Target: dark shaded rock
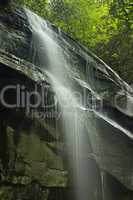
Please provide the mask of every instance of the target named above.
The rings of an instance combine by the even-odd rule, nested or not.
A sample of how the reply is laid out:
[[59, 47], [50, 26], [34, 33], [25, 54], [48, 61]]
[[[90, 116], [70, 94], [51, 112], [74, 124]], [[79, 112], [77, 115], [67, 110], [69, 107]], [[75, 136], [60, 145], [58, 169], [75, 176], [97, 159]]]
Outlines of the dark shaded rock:
[[3, 200], [14, 200], [14, 199], [18, 200], [22, 199], [20, 200], [47, 200], [49, 192], [48, 189], [42, 188], [35, 182], [31, 184], [26, 187], [24, 186], [18, 186], [16, 185], [12, 186], [14, 185], [1, 186], [0, 193], [0, 198]]
[[[133, 126], [133, 107], [132, 102], [129, 97], [132, 97], [133, 92], [129, 86], [114, 72], [102, 61], [82, 46], [52, 25], [48, 23], [49, 26], [57, 33], [57, 37], [61, 46], [68, 55], [71, 64], [70, 75], [72, 81], [76, 87], [81, 93], [85, 92], [95, 99], [98, 112], [88, 112], [86, 123], [91, 146], [90, 155], [85, 155], [94, 162], [96, 161], [101, 170], [106, 172], [110, 176], [114, 177], [113, 185], [116, 180], [122, 184], [125, 190], [119, 198], [131, 199], [132, 193], [128, 191], [133, 189], [133, 175], [132, 170], [133, 162], [132, 158], [133, 150], [132, 138]], [[28, 110], [28, 115], [26, 112], [27, 107], [9, 109], [5, 108], [1, 102], [0, 109], [0, 144], [0, 166], [1, 186], [0, 192], [1, 198], [9, 200], [20, 199], [28, 200], [32, 199], [45, 200], [49, 191], [48, 200], [54, 199], [57, 191], [60, 199], [65, 198], [62, 193], [68, 182], [68, 176], [64, 159], [65, 152], [64, 148], [63, 139], [60, 126], [55, 130], [56, 123], [55, 116], [53, 118], [37, 116], [39, 110], [46, 114], [48, 110], [44, 110], [40, 105], [37, 109]], [[12, 11], [4, 11], [0, 13], [0, 80], [0, 90], [9, 84], [25, 86], [27, 91], [32, 91], [36, 84], [40, 93], [42, 84], [45, 86], [45, 93], [48, 93], [48, 99], [49, 104], [54, 103], [54, 93], [51, 88], [48, 78], [44, 70], [45, 68], [40, 61], [38, 57], [38, 52], [41, 53], [41, 49], [38, 51], [35, 50], [32, 42], [32, 31], [23, 8], [17, 8]], [[16, 94], [12, 91], [7, 94], [6, 100], [10, 103], [15, 103], [16, 99]], [[95, 198], [100, 189], [98, 188], [92, 196]], [[98, 97], [102, 100], [102, 108], [101, 113], [105, 115], [100, 115], [101, 104]], [[91, 102], [87, 102], [85, 107], [93, 106]], [[30, 101], [35, 102], [34, 97]], [[100, 180], [99, 173], [99, 169], [97, 175]], [[131, 109], [128, 109], [129, 104]], [[32, 114], [35, 114], [33, 118]]]
[[[67, 186], [68, 178], [68, 174], [65, 168], [64, 163], [63, 146], [62, 141], [57, 141], [58, 137], [55, 133], [54, 125], [52, 125], [46, 117], [41, 119], [34, 116], [32, 112], [26, 113], [26, 108], [7, 108], [3, 106], [2, 101], [0, 101], [0, 158], [0, 198], [4, 200], [12, 200], [17, 199], [26, 200], [35, 199], [43, 200], [47, 199], [49, 189], [43, 189], [46, 188], [51, 188], [56, 187], [63, 188]], [[35, 84], [33, 81], [17, 71], [15, 71], [5, 65], [1, 64], [0, 67], [0, 92], [4, 87], [12, 85], [15, 86], [19, 84], [21, 86], [25, 85], [28, 92], [34, 90]], [[12, 90], [6, 94], [6, 102], [14, 104], [16, 101], [16, 92]], [[52, 94], [49, 88], [48, 95], [49, 96]], [[58, 153], [59, 145], [62, 150]], [[30, 100], [34, 102], [34, 98]], [[38, 111], [35, 109], [34, 113]], [[34, 181], [37, 184], [33, 184]], [[6, 59], [7, 63], [9, 61]], [[39, 84], [38, 87], [39, 90]]]
[[0, 4], [1, 6], [5, 6], [9, 4], [11, 1], [12, 0], [0, 0]]
[[[19, 58], [27, 60], [30, 50], [30, 43], [31, 33], [29, 29], [28, 24], [26, 20], [26, 15], [25, 17], [24, 12], [22, 9], [18, 10], [19, 9], [12, 9], [14, 10], [9, 10], [1, 12], [0, 15], [0, 21], [3, 23], [0, 23], [0, 30], [1, 28], [0, 35], [0, 43], [1, 49], [6, 50], [4, 51], [12, 54]], [[23, 55], [22, 53], [23, 51]]]

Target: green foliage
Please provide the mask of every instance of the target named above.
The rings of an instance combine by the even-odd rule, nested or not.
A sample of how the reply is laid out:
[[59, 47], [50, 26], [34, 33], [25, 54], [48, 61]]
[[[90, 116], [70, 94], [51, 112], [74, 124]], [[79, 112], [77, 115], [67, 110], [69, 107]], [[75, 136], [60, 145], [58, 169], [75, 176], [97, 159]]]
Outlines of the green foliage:
[[38, 14], [47, 19], [59, 27], [73, 37], [85, 45], [90, 48], [95, 52], [112, 67], [127, 81], [131, 82], [133, 78], [133, 71], [132, 67], [133, 59], [132, 53], [133, 54], [132, 48], [133, 44], [133, 3], [129, 0], [77, 0], [79, 1], [71, 0], [23, 0], [25, 5], [31, 9]]
[[46, 7], [47, 3], [47, 0], [23, 0], [23, 2], [25, 5], [25, 6], [29, 8], [39, 15], [43, 17], [47, 18], [47, 11]]
[[51, 4], [51, 11], [50, 20], [66, 32], [86, 45], [90, 47], [95, 47], [95, 45], [101, 41], [108, 42], [112, 34], [117, 31], [117, 20], [112, 21], [112, 19], [108, 17], [109, 13], [109, 9], [106, 3], [102, 4], [98, 1], [97, 0], [94, 4], [94, 0], [88, 0], [90, 1], [83, 0], [77, 1], [75, 4], [75, 0], [52, 0], [50, 6]]
[[[109, 5], [110, 11], [110, 16], [112, 19], [116, 19], [118, 20], [117, 29], [118, 30], [117, 34], [114, 34], [111, 38], [107, 44], [99, 43], [96, 48], [96, 53], [100, 56], [111, 66], [128, 82], [132, 82], [133, 80], [133, 49], [132, 51], [133, 43], [133, 2], [132, 4], [129, 0], [125, 0], [117, 1], [119, 0], [115, 0]], [[99, 54], [99, 50], [100, 48], [100, 52]]]

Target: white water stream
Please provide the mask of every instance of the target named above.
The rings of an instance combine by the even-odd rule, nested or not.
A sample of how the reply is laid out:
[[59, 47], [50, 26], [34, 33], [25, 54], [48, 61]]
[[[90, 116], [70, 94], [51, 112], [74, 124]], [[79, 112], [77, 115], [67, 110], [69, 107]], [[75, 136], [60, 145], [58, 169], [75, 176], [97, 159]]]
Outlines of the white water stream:
[[[89, 192], [88, 188], [89, 180], [90, 173], [88, 169], [88, 162], [83, 155], [87, 155], [88, 153], [86, 150], [87, 141], [85, 141], [84, 132], [85, 120], [85, 116], [86, 108], [82, 105], [81, 101], [79, 102], [75, 95], [74, 85], [72, 88], [72, 83], [69, 76], [70, 66], [71, 65], [68, 60], [65, 56], [64, 51], [58, 41], [57, 35], [47, 24], [44, 20], [35, 14], [28, 10], [26, 10], [29, 22], [32, 30], [32, 34], [33, 38], [32, 39], [33, 47], [38, 52], [39, 60], [41, 64], [41, 67], [45, 72], [49, 78], [50, 81], [59, 103], [62, 119], [62, 123], [64, 136], [66, 140], [67, 146], [68, 155], [72, 158], [68, 160], [71, 162], [69, 163], [72, 169], [76, 200], [88, 200]], [[106, 116], [102, 113], [93, 110], [93, 114], [107, 122], [115, 128], [118, 129], [125, 134], [130, 138], [133, 139], [132, 133], [124, 128], [119, 124]], [[100, 98], [93, 90], [88, 84], [79, 79], [80, 84], [84, 87], [89, 89], [93, 94], [94, 92], [97, 99]]]

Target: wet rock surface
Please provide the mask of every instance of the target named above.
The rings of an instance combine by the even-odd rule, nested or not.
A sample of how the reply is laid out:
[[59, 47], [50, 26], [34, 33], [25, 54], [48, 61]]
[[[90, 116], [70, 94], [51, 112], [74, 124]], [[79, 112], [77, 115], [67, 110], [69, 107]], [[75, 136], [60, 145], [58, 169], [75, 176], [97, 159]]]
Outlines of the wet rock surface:
[[[7, 108], [3, 106], [1, 101], [0, 108], [0, 198], [3, 200], [12, 200], [16, 199], [27, 200], [33, 199], [34, 200], [44, 200], [49, 198], [51, 188], [66, 188], [68, 184], [68, 173], [64, 163], [64, 145], [61, 140], [58, 139], [58, 134], [55, 134], [54, 123], [50, 123], [48, 119], [44, 118], [36, 118], [32, 112], [26, 114], [26, 108]], [[18, 85], [27, 87], [27, 92], [34, 90], [35, 83], [31, 80], [26, 78], [25, 76], [2, 64], [0, 66], [0, 91], [7, 86], [16, 86]], [[16, 103], [17, 94], [12, 90], [5, 96], [5, 101], [9, 103]], [[50, 88], [48, 96], [50, 99]]]
[[12, 10], [9, 9], [5, 10], [3, 8], [3, 12], [1, 9], [0, 16], [0, 21], [3, 23], [0, 23], [0, 30], [1, 28], [0, 35], [0, 45], [2, 48], [4, 50], [12, 54], [16, 55], [16, 57], [27, 60], [28, 54], [29, 56], [30, 41], [31, 33], [27, 23], [26, 22], [26, 17], [24, 13], [23, 9], [15, 9], [15, 8]]
[[[55, 116], [52, 120], [31, 117], [31, 112], [26, 116], [26, 108], [16, 109], [8, 109], [0, 104], [0, 199], [5, 200], [42, 200], [69, 199], [64, 188], [68, 188], [69, 175], [66, 161], [64, 143], [60, 129], [56, 130]], [[52, 25], [50, 25], [57, 33], [60, 44], [66, 53], [71, 52], [71, 56], [72, 67], [70, 73], [72, 79], [78, 90], [82, 93], [86, 91], [87, 95], [91, 92], [96, 102], [99, 110], [99, 97], [102, 98], [102, 113], [106, 113], [106, 119], [97, 112], [88, 114], [87, 121], [87, 129], [91, 129], [89, 133], [90, 142], [92, 151], [88, 157], [96, 162], [101, 171], [106, 171], [108, 177], [114, 177], [113, 184], [115, 185], [116, 180], [123, 185], [124, 189], [120, 189], [123, 193], [119, 195], [118, 199], [128, 200], [132, 199], [133, 181], [133, 175], [132, 170], [133, 162], [132, 158], [133, 150], [132, 137], [133, 125], [132, 121], [133, 117], [132, 113], [133, 107], [129, 97], [132, 97], [132, 90], [105, 64], [94, 55], [82, 46], [67, 36]], [[15, 85], [19, 84], [26, 87], [28, 91], [32, 91], [36, 83], [40, 92], [42, 83], [45, 85], [48, 91], [48, 101], [54, 101], [53, 92], [46, 74], [42, 69], [42, 63], [39, 62], [38, 55], [34, 49], [32, 42], [32, 32], [27, 19], [24, 9], [15, 8], [14, 10], [0, 10], [0, 91], [5, 86], [11, 84]], [[7, 95], [6, 99], [13, 104], [16, 100], [16, 94], [12, 92]], [[96, 193], [100, 193], [101, 179], [99, 184], [93, 195], [92, 199], [96, 199]], [[35, 113], [43, 108], [34, 109]], [[100, 180], [99, 170], [96, 175]], [[102, 198], [100, 194], [98, 200]], [[127, 108], [130, 104], [130, 109]]]

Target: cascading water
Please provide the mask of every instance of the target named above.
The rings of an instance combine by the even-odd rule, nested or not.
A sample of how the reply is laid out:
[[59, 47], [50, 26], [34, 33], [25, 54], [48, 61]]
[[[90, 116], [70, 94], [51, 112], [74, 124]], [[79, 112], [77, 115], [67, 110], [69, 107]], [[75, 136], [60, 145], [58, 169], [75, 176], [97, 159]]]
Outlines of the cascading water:
[[[72, 170], [75, 193], [76, 200], [80, 200], [97, 199], [96, 194], [89, 194], [88, 186], [92, 180], [89, 179], [90, 175], [88, 159], [88, 152], [89, 140], [86, 136], [85, 132], [87, 126], [87, 131], [90, 132], [91, 142], [95, 147], [96, 153], [98, 148], [95, 143], [95, 136], [98, 137], [99, 130], [97, 130], [96, 118], [108, 124], [116, 130], [117, 129], [119, 133], [123, 133], [131, 139], [133, 138], [131, 131], [127, 127], [123, 127], [123, 124], [119, 123], [119, 120], [111, 116], [107, 105], [103, 110], [97, 110], [97, 101], [104, 99], [104, 95], [107, 96], [107, 100], [112, 97], [107, 95], [108, 90], [110, 95], [110, 88], [117, 92], [127, 92], [131, 89], [119, 78], [119, 76], [114, 72], [100, 60], [96, 62], [87, 54], [83, 52], [79, 52], [87, 59], [90, 59], [90, 69], [86, 66], [86, 70], [85, 74], [90, 77], [89, 80], [78, 71], [72, 71], [73, 68], [69, 58], [70, 58], [72, 53], [63, 48], [61, 43], [62, 39], [60, 35], [55, 32], [49, 24], [35, 14], [30, 11], [25, 9], [31, 27], [32, 35], [32, 42], [30, 55], [32, 55], [32, 60], [35, 60], [37, 56], [39, 60], [39, 65], [48, 77], [54, 91], [56, 95], [60, 108], [63, 131], [64, 135], [67, 145], [67, 153], [68, 151], [70, 165]], [[83, 95], [81, 90], [79, 89], [81, 93], [77, 92], [76, 84], [78, 83], [78, 88], [83, 87], [84, 91], [88, 91], [87, 98], [91, 92], [91, 97], [94, 97], [94, 103], [93, 99], [89, 99], [91, 106], [91, 110], [85, 105], [81, 99]], [[118, 95], [115, 101], [115, 107], [120, 110], [126, 115], [132, 116], [132, 112], [126, 109], [130, 107], [126, 104], [124, 108], [121, 108], [121, 105], [119, 101], [116, 101], [122, 96]], [[95, 75], [95, 71], [97, 71], [96, 76], [100, 77], [99, 76], [98, 72], [102, 81], [97, 82], [96, 78], [91, 78], [91, 76]], [[133, 107], [132, 98], [129, 94], [130, 98], [130, 103], [128, 100], [131, 109]], [[109, 80], [108, 85], [103, 85], [105, 80]], [[101, 175], [101, 187], [103, 188], [103, 178]], [[90, 116], [88, 115], [95, 117], [94, 121], [92, 118], [85, 120]], [[106, 199], [105, 195], [102, 193], [102, 198]], [[101, 139], [98, 144], [100, 147], [102, 141]], [[99, 160], [99, 164], [102, 160], [101, 158], [100, 162], [98, 157], [94, 159]], [[93, 55], [94, 59], [98, 60], [98, 58]], [[94, 66], [93, 72], [90, 70]], [[89, 69], [91, 74], [87, 74]], [[101, 189], [103, 193], [104, 189]], [[107, 169], [109, 166], [107, 164]]]
[[65, 57], [63, 50], [59, 45], [57, 40], [54, 31], [48, 27], [46, 22], [36, 15], [31, 12], [27, 10], [26, 11], [32, 30], [33, 38], [32, 44], [34, 49], [38, 52], [39, 56], [39, 60], [43, 69], [49, 78], [51, 82], [54, 91], [58, 100], [62, 117], [62, 121], [64, 136], [66, 140], [69, 156], [72, 158], [68, 160], [72, 170], [75, 194], [77, 200], [88, 200], [88, 183], [89, 175], [87, 161], [87, 157], [83, 159], [83, 155], [87, 155], [87, 152], [85, 152], [85, 148], [84, 146], [88, 143], [83, 139], [84, 131], [84, 118], [80, 116], [85, 110], [81, 103], [77, 99], [74, 93], [74, 89], [72, 89], [72, 83], [68, 73], [70, 64]]

